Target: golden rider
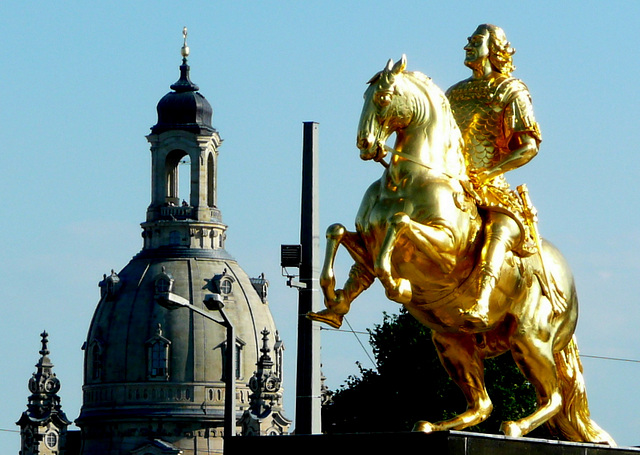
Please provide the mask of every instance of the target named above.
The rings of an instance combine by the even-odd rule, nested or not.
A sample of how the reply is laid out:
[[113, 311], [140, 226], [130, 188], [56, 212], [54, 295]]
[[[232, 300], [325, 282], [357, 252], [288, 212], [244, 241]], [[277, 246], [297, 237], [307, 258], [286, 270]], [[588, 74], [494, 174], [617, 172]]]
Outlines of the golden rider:
[[530, 95], [524, 83], [510, 76], [513, 70], [512, 56], [515, 52], [502, 29], [489, 23], [477, 27], [464, 49], [466, 53], [464, 64], [472, 70], [472, 76], [452, 86], [447, 93], [454, 115], [462, 134], [470, 179], [480, 199], [478, 203], [484, 214], [485, 238], [479, 265], [478, 292], [475, 305], [464, 313], [467, 321], [475, 328], [481, 329], [488, 326], [489, 302], [507, 252], [512, 251], [522, 257], [536, 252], [528, 230], [521, 200], [510, 188], [503, 174], [529, 162], [537, 153], [541, 138], [540, 131], [534, 117]]

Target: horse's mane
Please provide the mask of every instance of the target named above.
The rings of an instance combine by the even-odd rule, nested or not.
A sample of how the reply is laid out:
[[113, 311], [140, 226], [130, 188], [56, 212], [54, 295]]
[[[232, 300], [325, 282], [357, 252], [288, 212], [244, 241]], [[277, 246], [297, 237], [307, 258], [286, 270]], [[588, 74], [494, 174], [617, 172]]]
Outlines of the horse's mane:
[[424, 122], [428, 117], [432, 120], [437, 118], [441, 121], [430, 121], [428, 126], [430, 135], [442, 138], [443, 151], [446, 155], [444, 164], [451, 174], [466, 176], [466, 164], [464, 158], [462, 137], [452, 112], [449, 101], [442, 90], [433, 82], [431, 78], [420, 72], [403, 71], [402, 75], [417, 88], [425, 97], [413, 97], [415, 122]]

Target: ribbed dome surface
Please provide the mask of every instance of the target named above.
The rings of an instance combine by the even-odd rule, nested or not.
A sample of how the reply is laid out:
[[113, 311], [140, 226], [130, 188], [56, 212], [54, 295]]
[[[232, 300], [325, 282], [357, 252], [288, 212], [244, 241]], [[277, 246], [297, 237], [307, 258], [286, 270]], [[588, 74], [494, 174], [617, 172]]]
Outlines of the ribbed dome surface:
[[[180, 441], [189, 421], [194, 423], [194, 430], [202, 427], [204, 421], [221, 428], [224, 414], [224, 396], [223, 365], [226, 346], [226, 328], [185, 308], [169, 310], [157, 303], [159, 282], [167, 278], [172, 279], [171, 293], [187, 300], [192, 304], [207, 311], [203, 302], [206, 294], [221, 292], [225, 304], [224, 310], [235, 328], [238, 353], [237, 395], [238, 419], [248, 404], [250, 391], [247, 384], [256, 367], [260, 354], [260, 332], [265, 328], [270, 332], [272, 346], [276, 328], [268, 306], [253, 286], [250, 279], [234, 260], [182, 257], [155, 259], [146, 255], [138, 255], [112, 280], [111, 295], [104, 292], [93, 317], [87, 338], [84, 397], [78, 424], [89, 428], [85, 437], [86, 453], [112, 453], [102, 447], [107, 441], [115, 447], [133, 449], [139, 439], [127, 437], [123, 424], [128, 421], [133, 429], [150, 420], [163, 422], [161, 427], [153, 429], [156, 436], [168, 441]], [[168, 345], [167, 372], [154, 377], [151, 344], [160, 340]], [[95, 428], [117, 428], [118, 434], [107, 437]], [[222, 321], [216, 311], [211, 311], [213, 316]]]
[[[99, 401], [91, 406], [85, 401], [81, 418], [91, 414], [118, 414], [136, 407], [136, 413], [159, 412], [169, 415], [192, 412], [201, 418], [204, 406], [213, 408], [205, 414], [221, 416], [222, 403], [203, 401], [200, 396], [206, 386], [223, 386], [222, 363], [225, 328], [187, 309], [168, 310], [156, 302], [157, 280], [165, 275], [174, 278], [172, 292], [188, 300], [195, 306], [205, 309], [203, 302], [205, 295], [218, 291], [219, 282], [228, 281], [230, 289], [225, 296], [225, 311], [236, 328], [236, 334], [241, 346], [240, 378], [247, 381], [253, 372], [260, 353], [260, 333], [265, 327], [274, 335], [275, 327], [267, 304], [262, 301], [244, 271], [233, 261], [187, 258], [156, 260], [134, 258], [119, 274], [120, 286], [111, 298], [103, 298], [97, 307], [88, 335], [89, 349], [94, 341], [101, 349], [101, 371], [94, 375], [89, 364], [85, 383], [87, 388], [112, 389], [112, 402]], [[149, 341], [158, 335], [158, 327], [161, 327], [161, 336], [170, 342], [168, 379], [150, 382], [147, 362]], [[176, 401], [176, 397], [157, 402], [156, 409], [150, 409], [147, 399], [126, 393], [126, 388], [138, 389], [137, 383], [143, 383], [149, 395], [152, 388], [167, 390], [175, 384], [177, 388], [187, 386], [193, 391], [189, 399]], [[243, 389], [243, 381], [239, 380], [238, 388]], [[214, 310], [211, 314], [221, 320]]]
[[166, 94], [159, 102], [157, 106], [158, 122], [150, 129], [154, 135], [170, 130], [184, 130], [199, 134], [206, 131], [214, 131], [212, 124], [213, 109], [207, 99], [198, 92], [199, 87], [189, 80], [189, 67], [184, 60], [180, 67], [181, 75], [179, 80], [170, 87], [174, 90]]

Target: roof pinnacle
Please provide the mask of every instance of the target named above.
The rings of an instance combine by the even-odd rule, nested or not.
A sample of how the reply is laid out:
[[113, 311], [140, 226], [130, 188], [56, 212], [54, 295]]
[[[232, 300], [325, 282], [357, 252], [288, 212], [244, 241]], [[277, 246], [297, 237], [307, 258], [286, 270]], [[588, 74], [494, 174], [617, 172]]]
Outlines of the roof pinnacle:
[[190, 68], [187, 62], [187, 58], [190, 54], [190, 50], [187, 44], [187, 33], [188, 35], [187, 27], [183, 27], [183, 45], [181, 49], [182, 61], [180, 68], [180, 79], [170, 87], [177, 92], [195, 92], [200, 88], [189, 79], [189, 72]]
[[187, 44], [187, 39], [188, 31], [186, 26], [184, 27], [183, 28], [183, 41], [184, 39], [183, 45], [181, 49], [181, 54], [183, 58], [185, 63], [186, 63], [186, 59], [189, 55], [190, 50]]
[[46, 356], [51, 353], [48, 349], [48, 333], [44, 330], [40, 335], [42, 338], [41, 342], [42, 344], [42, 348], [39, 352], [42, 356]]

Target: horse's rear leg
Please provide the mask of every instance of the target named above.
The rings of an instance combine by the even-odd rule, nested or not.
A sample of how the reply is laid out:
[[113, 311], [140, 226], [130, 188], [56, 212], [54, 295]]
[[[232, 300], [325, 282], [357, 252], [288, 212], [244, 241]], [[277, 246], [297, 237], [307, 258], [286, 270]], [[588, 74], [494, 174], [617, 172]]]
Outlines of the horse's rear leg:
[[524, 418], [516, 421], [503, 422], [501, 429], [507, 436], [519, 437], [528, 433], [547, 421], [561, 410], [562, 398], [558, 383], [555, 360], [552, 351], [552, 337], [545, 342], [541, 339], [531, 340], [530, 335], [512, 339], [512, 353], [515, 361], [524, 375], [536, 389], [538, 406], [535, 412]]
[[[307, 314], [310, 319], [326, 323], [337, 329], [341, 326], [344, 315], [349, 311], [351, 302], [372, 284], [374, 278], [371, 268], [371, 260], [358, 233], [350, 232], [341, 224], [333, 224], [327, 230], [327, 243], [324, 264], [320, 276], [320, 286], [324, 293], [326, 310]], [[349, 276], [342, 289], [335, 289], [336, 283], [334, 269], [335, 259], [339, 245], [344, 246], [355, 261], [349, 272]]]
[[452, 379], [461, 389], [467, 401], [467, 410], [451, 419], [435, 423], [420, 421], [415, 424], [413, 431], [432, 432], [436, 431], [457, 430], [463, 429], [480, 423], [488, 418], [493, 408], [492, 404], [485, 387], [484, 378], [484, 362], [477, 352], [474, 335], [439, 333], [434, 332], [432, 337], [442, 363]]

